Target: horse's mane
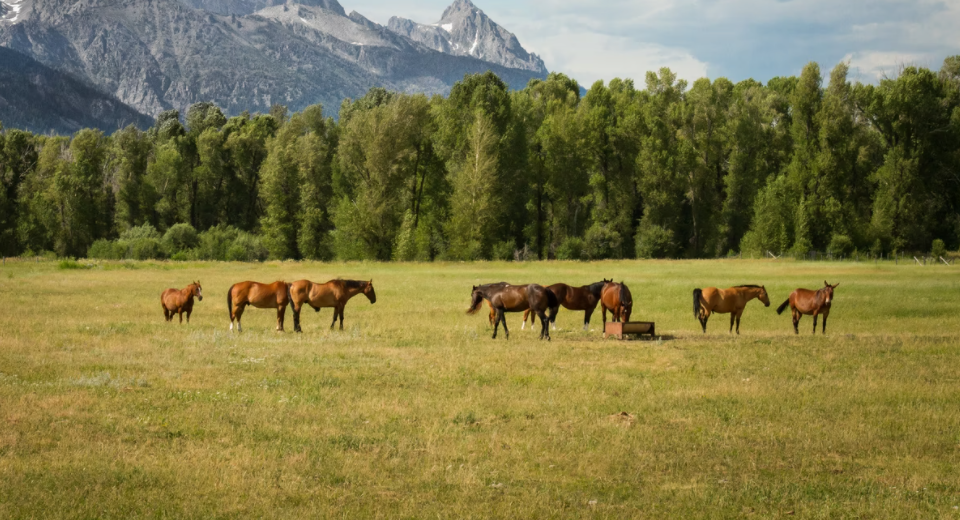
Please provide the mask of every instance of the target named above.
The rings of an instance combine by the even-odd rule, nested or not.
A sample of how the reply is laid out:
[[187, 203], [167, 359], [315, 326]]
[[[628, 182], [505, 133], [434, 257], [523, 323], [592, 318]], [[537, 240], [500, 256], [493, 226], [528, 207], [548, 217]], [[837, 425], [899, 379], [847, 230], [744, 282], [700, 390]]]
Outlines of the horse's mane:
[[589, 292], [595, 296], [599, 298], [604, 285], [609, 282], [602, 281], [600, 282], [596, 282], [586, 286]]
[[762, 288], [762, 286], [756, 285], [738, 285], [740, 286], [736, 286], [736, 288]]
[[365, 288], [368, 282], [364, 281], [354, 280], [341, 280], [344, 287], [348, 289], [360, 289]]

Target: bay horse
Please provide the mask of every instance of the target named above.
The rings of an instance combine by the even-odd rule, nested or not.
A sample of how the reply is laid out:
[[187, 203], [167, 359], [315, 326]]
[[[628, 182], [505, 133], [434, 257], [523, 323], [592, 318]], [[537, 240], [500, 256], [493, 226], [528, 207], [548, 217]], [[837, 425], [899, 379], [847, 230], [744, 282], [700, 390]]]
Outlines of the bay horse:
[[700, 322], [704, 334], [706, 330], [707, 322], [712, 313], [724, 314], [730, 312], [730, 332], [732, 333], [736, 321], [736, 333], [739, 334], [740, 319], [748, 302], [757, 297], [767, 308], [771, 305], [764, 286], [752, 285], [743, 285], [725, 289], [719, 289], [712, 286], [702, 290], [698, 288], [693, 290], [693, 309], [694, 315]]
[[319, 284], [306, 280], [300, 280], [288, 285], [289, 297], [292, 307], [295, 332], [302, 332], [300, 325], [300, 311], [305, 303], [317, 312], [322, 308], [334, 307], [333, 320], [329, 328], [333, 329], [339, 315], [340, 325], [340, 330], [343, 330], [344, 308], [347, 302], [355, 296], [362, 293], [367, 297], [371, 304], [376, 303], [376, 294], [371, 281], [344, 280], [338, 279]]
[[277, 312], [277, 326], [276, 330], [282, 332], [286, 307], [289, 302], [288, 284], [282, 281], [278, 281], [271, 284], [266, 284], [250, 281], [246, 281], [231, 285], [227, 295], [227, 303], [229, 315], [231, 322], [229, 330], [233, 330], [233, 321], [236, 320], [238, 333], [242, 331], [241, 318], [246, 305], [251, 305], [256, 308], [275, 308]]
[[625, 322], [629, 321], [633, 306], [632, 295], [629, 289], [623, 282], [619, 283], [608, 282], [604, 285], [601, 294], [600, 302], [602, 311], [603, 322], [606, 323], [606, 313], [609, 309], [612, 314], [612, 321], [617, 322]]
[[[474, 314], [478, 311], [484, 300], [488, 300], [495, 310], [496, 314], [494, 325], [493, 340], [497, 335], [499, 324], [503, 323], [505, 336], [509, 340], [509, 331], [507, 327], [505, 316], [505, 312], [519, 312], [531, 309], [540, 317], [542, 325], [540, 339], [551, 340], [547, 324], [548, 318], [546, 314], [547, 310], [559, 308], [559, 302], [555, 294], [548, 289], [536, 284], [520, 285], [514, 285], [500, 283], [473, 286], [471, 294], [471, 303], [467, 313]], [[550, 319], [555, 317], [555, 311], [551, 311]]]
[[795, 334], [799, 334], [798, 325], [802, 315], [813, 315], [813, 334], [816, 334], [818, 315], [823, 315], [822, 333], [825, 334], [826, 323], [832, 303], [834, 290], [840, 283], [832, 285], [825, 281], [825, 286], [815, 291], [799, 288], [793, 291], [785, 302], [778, 307], [777, 313], [781, 314], [788, 304], [791, 308]]
[[[580, 311], [585, 311], [583, 330], [588, 330], [591, 316], [600, 300], [602, 290], [604, 286], [613, 281], [604, 279], [600, 282], [576, 287], [561, 283], [551, 285], [547, 287], [557, 296], [560, 305], [569, 310]], [[521, 329], [525, 328], [527, 318], [532, 316], [531, 325], [535, 324], [537, 315], [527, 310], [524, 314], [524, 321]], [[556, 331], [555, 317], [559, 309], [552, 309], [554, 317], [551, 322], [551, 328]]]
[[193, 299], [195, 295], [200, 302], [203, 298], [201, 284], [196, 281], [181, 290], [173, 288], [167, 289], [161, 295], [161, 303], [166, 321], [171, 322], [175, 314], [179, 315], [179, 322], [183, 324], [183, 313], [186, 312], [188, 324], [192, 312], [193, 304]]

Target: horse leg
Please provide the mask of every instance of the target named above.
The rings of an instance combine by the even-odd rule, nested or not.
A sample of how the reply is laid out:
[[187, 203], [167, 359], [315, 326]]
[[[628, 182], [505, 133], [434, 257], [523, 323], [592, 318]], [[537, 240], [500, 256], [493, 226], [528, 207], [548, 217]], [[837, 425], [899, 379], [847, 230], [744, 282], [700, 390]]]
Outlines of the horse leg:
[[[528, 310], [524, 311], [522, 324], [521, 329], [521, 330], [525, 330], [525, 326], [528, 318], [530, 314], [530, 309], [526, 309]], [[531, 325], [535, 324], [535, 317], [534, 319], [534, 323]]]
[[813, 333], [815, 336], [817, 326], [818, 314], [815, 312], [814, 311], [813, 318]]
[[[239, 304], [234, 314], [237, 324], [237, 332], [242, 332], [241, 319], [242, 314], [244, 310], [244, 306]], [[232, 327], [232, 321], [231, 324]]]
[[601, 304], [602, 314], [602, 319], [604, 324], [604, 328], [605, 330], [605, 325], [607, 321], [607, 309], [605, 305]]
[[298, 307], [295, 303], [291, 303], [291, 309], [293, 317], [294, 325], [294, 332], [298, 333], [302, 333], [302, 330], [300, 326], [300, 313], [302, 309], [302, 304]]
[[284, 326], [284, 321], [286, 305], [278, 306], [277, 311], [277, 332], [284, 332], [283, 324]]
[[[549, 322], [552, 330], [557, 330], [555, 323], [556, 316], [559, 310], [559, 305], [558, 307], [550, 309], [552, 319], [548, 319]], [[541, 312], [541, 320], [543, 315]], [[549, 339], [549, 334], [548, 336], [548, 341]]]
[[339, 307], [339, 316], [340, 326], [339, 328], [342, 332], [343, 328], [343, 324], [344, 314], [345, 305]]
[[492, 339], [496, 339], [501, 318], [501, 311], [498, 309], [495, 310], [496, 316], [494, 320], [494, 329], [492, 337]]
[[737, 312], [733, 311], [730, 316], [730, 328], [729, 333], [733, 332], [734, 325], [736, 318], [736, 313]]
[[538, 311], [537, 314], [541, 320], [542, 326], [540, 338], [541, 340], [545, 338], [549, 341], [551, 340], [549, 331], [549, 327], [546, 324], [550, 321], [546, 317], [544, 311]]
[[736, 315], [736, 332], [739, 336], [739, 327], [742, 314], [742, 308]]
[[829, 313], [825, 313], [823, 316], [822, 330], [822, 334], [825, 335], [825, 331], [827, 319]]
[[588, 309], [585, 311], [583, 329], [586, 332], [589, 328], [590, 319], [594, 310], [595, 309]]
[[187, 318], [187, 322], [189, 325], [190, 318], [191, 312], [192, 314], [192, 308], [191, 310], [187, 310], [186, 313]]
[[792, 311], [793, 325], [795, 330], [795, 334], [799, 334], [799, 330], [798, 327], [800, 320], [802, 316], [796, 309], [792, 309]]

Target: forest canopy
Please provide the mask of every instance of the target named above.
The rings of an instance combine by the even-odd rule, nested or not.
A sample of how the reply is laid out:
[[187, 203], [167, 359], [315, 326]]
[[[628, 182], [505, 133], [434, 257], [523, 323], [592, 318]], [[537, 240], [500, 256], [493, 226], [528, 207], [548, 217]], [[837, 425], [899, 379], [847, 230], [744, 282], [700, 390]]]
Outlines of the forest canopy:
[[146, 132], [130, 126], [108, 136], [88, 128], [69, 136], [37, 135], [0, 126], [0, 251], [5, 257], [49, 251], [63, 257], [252, 260], [276, 259], [411, 260], [668, 258], [706, 258], [738, 254], [886, 254], [960, 247], [960, 55], [946, 59], [940, 71], [908, 66], [875, 84], [852, 83], [842, 62], [825, 77], [817, 63], [809, 63], [798, 77], [776, 77], [767, 82], [699, 79], [690, 85], [666, 68], [648, 73], [641, 88], [630, 79], [596, 83], [582, 96], [578, 83], [557, 72], [513, 92], [493, 73], [465, 76], [444, 99], [372, 89], [362, 98], [343, 102], [336, 122], [318, 104], [293, 115], [278, 105], [268, 114], [226, 116], [212, 103], [196, 103], [184, 113], [164, 111]]

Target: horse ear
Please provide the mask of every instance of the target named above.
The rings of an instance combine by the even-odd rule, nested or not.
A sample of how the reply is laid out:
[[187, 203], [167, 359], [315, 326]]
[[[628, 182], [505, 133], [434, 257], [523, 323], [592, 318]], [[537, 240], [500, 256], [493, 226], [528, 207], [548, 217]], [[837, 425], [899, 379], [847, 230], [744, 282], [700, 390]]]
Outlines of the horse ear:
[[838, 283], [832, 286], [834, 288], [838, 287], [840, 285], [839, 281]]
[[826, 281], [824, 281], [825, 285], [825, 286], [829, 287], [831, 285]]

